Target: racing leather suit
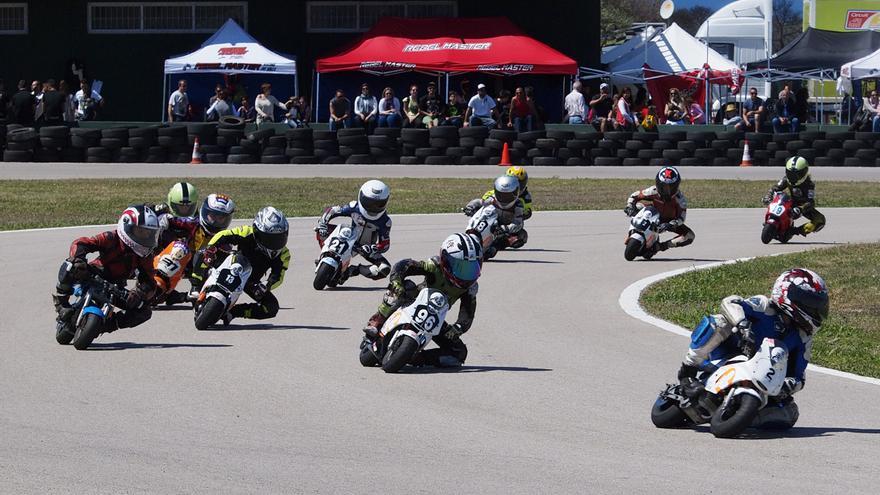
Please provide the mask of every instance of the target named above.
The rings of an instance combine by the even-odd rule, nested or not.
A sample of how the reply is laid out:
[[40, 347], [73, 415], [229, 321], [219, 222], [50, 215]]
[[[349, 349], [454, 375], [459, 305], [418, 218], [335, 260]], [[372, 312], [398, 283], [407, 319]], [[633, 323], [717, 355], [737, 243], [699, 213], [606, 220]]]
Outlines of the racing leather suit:
[[792, 186], [784, 176], [778, 183], [771, 188], [770, 192], [779, 192], [788, 189], [794, 206], [800, 209], [802, 215], [809, 220], [809, 222], [796, 228], [797, 233], [804, 235], [821, 230], [825, 225], [826, 221], [825, 216], [815, 209], [815, 185], [809, 176], [800, 185]]
[[[221, 231], [210, 240], [206, 249], [205, 255], [213, 265], [219, 265], [231, 249], [231, 246], [237, 246], [237, 251], [249, 261], [252, 267], [251, 275], [245, 285], [244, 292], [253, 299], [256, 303], [236, 304], [230, 311], [231, 316], [253, 319], [267, 319], [275, 317], [279, 309], [279, 302], [272, 292], [283, 283], [285, 273], [289, 266], [291, 255], [286, 246], [276, 258], [271, 258], [259, 249], [255, 238], [253, 225], [245, 225]], [[268, 272], [269, 274], [264, 288], [261, 282], [262, 277]], [[202, 270], [208, 269], [206, 265], [202, 262]]]
[[505, 209], [501, 207], [495, 199], [493, 190], [482, 197], [471, 200], [463, 209], [470, 217], [483, 206], [494, 205], [498, 213], [498, 224], [500, 231], [496, 235], [493, 243], [484, 254], [484, 259], [491, 259], [498, 250], [509, 248], [520, 248], [528, 241], [528, 232], [523, 228], [525, 207], [522, 198], [517, 199], [512, 206]]
[[630, 195], [627, 204], [640, 209], [645, 205], [641, 202], [650, 201], [655, 209], [659, 212], [661, 222], [667, 224], [666, 230], [674, 233], [678, 236], [663, 243], [664, 247], [683, 247], [692, 243], [695, 238], [695, 232], [684, 224], [687, 210], [687, 200], [680, 190], [668, 201], [664, 200], [659, 193], [656, 186], [652, 186], [645, 189], [636, 191]]
[[470, 329], [475, 315], [478, 287], [477, 282], [465, 289], [459, 288], [447, 280], [440, 266], [440, 259], [436, 256], [426, 260], [404, 259], [395, 264], [390, 274], [390, 287], [386, 292], [376, 314], [371, 317], [368, 325], [379, 330], [389, 316], [404, 304], [403, 295], [404, 282], [407, 277], [424, 276], [424, 282], [417, 287], [418, 291], [426, 287], [442, 291], [447, 297], [450, 307], [458, 300], [460, 303], [458, 317], [454, 325], [444, 324], [444, 328], [439, 335], [433, 337], [433, 341], [438, 345], [438, 349], [429, 349], [421, 352], [419, 360], [423, 360], [424, 364], [437, 365], [444, 356], [455, 358], [460, 363], [464, 363], [468, 349], [459, 336]]
[[[389, 275], [391, 268], [391, 264], [383, 255], [390, 247], [390, 235], [392, 221], [386, 212], [376, 220], [371, 220], [363, 216], [359, 211], [357, 201], [353, 201], [347, 204], [333, 206], [325, 209], [319, 221], [319, 227], [332, 231], [329, 224], [332, 219], [339, 217], [348, 217], [358, 223], [363, 223], [363, 230], [360, 238], [357, 242], [355, 247], [371, 265], [350, 265], [348, 276], [359, 274], [374, 280], [382, 279]], [[319, 235], [318, 240], [322, 247], [326, 238]]]

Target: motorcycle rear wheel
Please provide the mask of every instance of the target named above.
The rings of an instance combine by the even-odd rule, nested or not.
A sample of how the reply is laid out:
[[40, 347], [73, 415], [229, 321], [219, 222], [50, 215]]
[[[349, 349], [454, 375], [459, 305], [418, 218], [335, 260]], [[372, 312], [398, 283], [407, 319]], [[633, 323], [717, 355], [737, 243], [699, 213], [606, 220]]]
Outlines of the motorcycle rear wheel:
[[653, 424], [658, 428], [678, 428], [686, 425], [688, 421], [688, 417], [679, 407], [677, 403], [666, 398], [662, 397], [658, 397], [653, 406], [651, 412], [651, 419]]
[[217, 322], [223, 314], [225, 306], [221, 301], [211, 296], [203, 305], [195, 317], [194, 321], [196, 329], [200, 330], [204, 330]]
[[634, 238], [630, 238], [627, 242], [624, 254], [624, 256], [627, 261], [631, 261], [635, 259], [638, 255], [642, 248], [642, 242], [638, 239]]
[[96, 337], [99, 335], [101, 327], [104, 322], [102, 318], [93, 313], [85, 313], [76, 329], [72, 340], [73, 346], [78, 350], [84, 350], [88, 348]]
[[777, 234], [777, 230], [775, 224], [769, 223], [764, 225], [761, 234], [761, 240], [763, 244], [768, 244], [775, 238]]
[[761, 405], [761, 400], [752, 395], [743, 393], [732, 398], [727, 404], [722, 406], [713, 414], [710, 425], [713, 435], [718, 438], [734, 438], [740, 435], [745, 429], [749, 427], [757, 415]]
[[382, 361], [382, 369], [387, 373], [396, 373], [401, 369], [413, 358], [419, 347], [418, 343], [411, 337], [407, 335], [403, 335], [396, 339], [388, 349], [385, 354]]
[[359, 357], [360, 364], [364, 367], [375, 367], [379, 365], [379, 360], [374, 354], [370, 348], [369, 344], [365, 342], [361, 347]]
[[331, 265], [324, 263], [320, 263], [316, 273], [313, 285], [314, 289], [320, 291], [326, 287], [334, 277], [336, 269]]

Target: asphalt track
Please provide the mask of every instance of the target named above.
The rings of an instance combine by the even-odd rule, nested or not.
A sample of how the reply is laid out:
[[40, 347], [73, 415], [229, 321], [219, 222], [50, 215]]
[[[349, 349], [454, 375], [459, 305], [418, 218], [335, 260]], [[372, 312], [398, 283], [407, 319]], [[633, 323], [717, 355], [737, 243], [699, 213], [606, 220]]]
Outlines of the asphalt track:
[[[531, 242], [520, 252], [505, 252], [484, 267], [475, 325], [464, 337], [471, 351], [465, 366], [457, 371], [420, 370], [391, 376], [357, 363], [360, 328], [381, 298], [381, 283], [354, 278], [344, 289], [317, 293], [311, 288], [312, 262], [317, 250], [309, 219], [292, 220], [293, 265], [278, 293], [283, 309], [275, 320], [264, 323], [237, 320], [230, 327], [201, 332], [194, 329], [190, 310], [160, 310], [143, 326], [100, 337], [92, 350], [80, 352], [55, 344], [49, 290], [72, 237], [97, 232], [96, 228], [0, 233], [0, 259], [3, 269], [0, 371], [0, 493], [731, 493], [876, 493], [880, 439], [880, 387], [813, 372], [798, 397], [801, 420], [790, 433], [737, 440], [717, 440], [707, 430], [657, 430], [650, 423], [649, 410], [658, 390], [675, 375], [688, 341], [626, 316], [617, 304], [620, 292], [633, 281], [659, 272], [711, 261], [818, 247], [835, 242], [877, 240], [877, 231], [865, 229], [880, 212], [875, 209], [824, 209], [829, 227], [806, 242], [765, 246], [759, 242], [761, 210], [692, 210], [688, 222], [698, 234], [694, 246], [662, 253], [651, 262], [625, 262], [622, 253], [626, 219], [621, 212], [539, 212], [527, 223]], [[464, 225], [464, 217], [454, 215], [396, 217], [390, 258], [423, 257], [435, 253], [444, 236]]]
[[[275, 178], [340, 177], [491, 178], [496, 177], [501, 169], [497, 166], [434, 166], [424, 165], [414, 166], [392, 165], [320, 165], [214, 164], [192, 165], [183, 164], [45, 163], [32, 163], [0, 162], [0, 179], [54, 179], [160, 177], [176, 178], [185, 177], [252, 177]], [[530, 177], [547, 178], [606, 178], [643, 179], [653, 177], [658, 167], [555, 167], [528, 167]], [[776, 181], [782, 176], [779, 167], [678, 167], [685, 179], [734, 179]], [[835, 180], [880, 182], [880, 168], [850, 167], [813, 167], [810, 172], [816, 180]]]

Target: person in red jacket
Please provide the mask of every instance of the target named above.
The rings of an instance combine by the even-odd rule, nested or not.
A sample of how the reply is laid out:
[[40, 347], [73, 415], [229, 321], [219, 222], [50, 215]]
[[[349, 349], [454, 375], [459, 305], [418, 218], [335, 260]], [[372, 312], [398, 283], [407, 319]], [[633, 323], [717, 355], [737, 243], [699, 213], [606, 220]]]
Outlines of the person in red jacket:
[[[102, 333], [112, 332], [119, 328], [135, 327], [151, 319], [151, 309], [148, 303], [156, 288], [152, 259], [160, 231], [158, 218], [151, 208], [142, 204], [128, 207], [122, 214], [115, 229], [89, 237], [81, 237], [73, 241], [69, 250], [69, 256], [60, 270], [55, 293], [53, 297], [58, 321], [64, 321], [72, 316], [73, 311], [69, 303], [74, 284], [87, 278], [91, 270], [99, 273], [106, 281], [123, 286], [129, 280], [138, 277], [136, 287], [129, 292], [124, 311], [115, 313], [106, 320]], [[97, 251], [98, 256], [91, 261], [87, 261], [86, 256]]]

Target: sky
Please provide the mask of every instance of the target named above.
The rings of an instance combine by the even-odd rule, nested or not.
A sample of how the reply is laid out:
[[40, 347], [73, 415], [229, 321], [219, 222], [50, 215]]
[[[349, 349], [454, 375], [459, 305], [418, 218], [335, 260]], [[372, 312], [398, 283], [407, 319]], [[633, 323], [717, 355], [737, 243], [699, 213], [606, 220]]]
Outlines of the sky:
[[[676, 8], [685, 8], [697, 5], [703, 5], [715, 11], [734, 0], [673, 0], [675, 4]], [[802, 2], [798, 0], [793, 1], [793, 6], [796, 11], [800, 12], [802, 8]]]

